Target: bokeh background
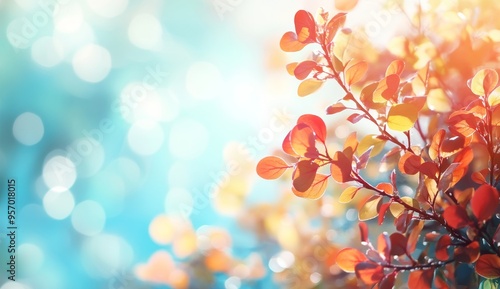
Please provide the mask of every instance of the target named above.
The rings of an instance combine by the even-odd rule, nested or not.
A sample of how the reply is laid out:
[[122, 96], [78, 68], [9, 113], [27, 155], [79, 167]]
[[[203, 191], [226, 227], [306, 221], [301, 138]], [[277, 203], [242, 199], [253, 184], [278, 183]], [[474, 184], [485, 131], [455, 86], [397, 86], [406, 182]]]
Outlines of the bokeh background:
[[[324, 107], [344, 95], [332, 84], [327, 84], [319, 93], [307, 98], [296, 97], [298, 81], [286, 73], [285, 64], [306, 58], [310, 53], [285, 54], [278, 48], [282, 33], [293, 29], [293, 16], [299, 8], [314, 12], [321, 6], [334, 13], [334, 1], [194, 0], [179, 1], [169, 0], [0, 0], [0, 117], [1, 121], [0, 160], [1, 191], [6, 192], [6, 179], [14, 178], [17, 183], [17, 282], [8, 282], [3, 260], [0, 275], [0, 289], [177, 288], [305, 288], [323, 280], [327, 273], [316, 270], [318, 262], [330, 262], [329, 257], [335, 249], [331, 243], [349, 243], [357, 216], [353, 208], [339, 206], [328, 193], [322, 201], [300, 200], [291, 193], [288, 182], [269, 182], [257, 178], [254, 167], [259, 159], [276, 151], [288, 130], [302, 113], [324, 114]], [[353, 27], [364, 21], [378, 21], [372, 12], [376, 1], [360, 1], [348, 23]], [[1, 193], [0, 260], [6, 259], [6, 195]], [[392, 12], [391, 17], [372, 38], [380, 42], [394, 30], [394, 24], [402, 17]], [[333, 135], [344, 138], [349, 132], [343, 123], [333, 126]]]

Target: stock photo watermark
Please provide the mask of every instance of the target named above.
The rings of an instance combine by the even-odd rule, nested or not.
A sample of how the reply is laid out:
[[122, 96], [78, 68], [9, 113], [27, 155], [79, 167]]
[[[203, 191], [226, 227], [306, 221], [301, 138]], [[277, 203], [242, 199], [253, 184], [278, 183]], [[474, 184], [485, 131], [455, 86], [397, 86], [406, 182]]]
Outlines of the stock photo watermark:
[[211, 2], [220, 20], [224, 20], [225, 13], [232, 12], [236, 7], [240, 6], [243, 2], [243, 0], [211, 0]]

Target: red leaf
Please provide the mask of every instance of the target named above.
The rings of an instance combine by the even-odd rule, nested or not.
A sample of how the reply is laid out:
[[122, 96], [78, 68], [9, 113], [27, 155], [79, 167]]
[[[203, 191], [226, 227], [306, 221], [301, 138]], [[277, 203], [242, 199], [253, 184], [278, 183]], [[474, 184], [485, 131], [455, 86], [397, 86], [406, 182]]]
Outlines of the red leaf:
[[346, 20], [346, 13], [339, 13], [332, 17], [326, 26], [326, 33], [325, 44], [328, 44], [333, 41], [333, 39], [337, 33], [339, 29], [343, 26]]
[[471, 163], [474, 157], [473, 151], [471, 147], [466, 147], [464, 148], [458, 152], [453, 161], [455, 163], [459, 163], [459, 166], [454, 170], [451, 184], [452, 186], [456, 184], [465, 174], [466, 173], [470, 163]]
[[407, 152], [400, 158], [398, 166], [401, 172], [405, 174], [412, 175], [417, 174], [420, 170], [420, 166], [422, 163], [422, 158], [410, 152]]
[[385, 76], [392, 75], [390, 74], [395, 74], [400, 75], [404, 69], [405, 65], [404, 61], [400, 60], [395, 60], [391, 62], [386, 71]]
[[304, 192], [308, 190], [311, 186], [316, 176], [317, 171], [319, 167], [319, 165], [309, 160], [303, 160], [298, 162], [295, 170], [292, 177], [293, 181], [293, 187], [299, 192]]
[[299, 80], [303, 80], [307, 78], [313, 70], [317, 67], [317, 63], [314, 61], [308, 60], [302, 62], [298, 64], [294, 70], [294, 74], [297, 79]]
[[425, 175], [429, 177], [429, 178], [436, 179], [437, 174], [439, 171], [439, 169], [436, 163], [432, 162], [424, 162], [420, 167], [420, 172]]
[[371, 147], [361, 155], [358, 160], [356, 164], [356, 166], [358, 170], [365, 169], [367, 165], [370, 158], [370, 155], [373, 149], [373, 147]]
[[350, 273], [355, 272], [355, 268], [357, 264], [368, 260], [366, 256], [363, 253], [356, 249], [352, 248], [343, 248], [338, 254], [336, 260], [336, 262], [339, 267], [346, 272]]
[[350, 122], [354, 124], [358, 122], [365, 117], [365, 115], [356, 113], [355, 113], [351, 115], [346, 119]]
[[443, 235], [438, 241], [436, 247], [436, 258], [441, 261], [446, 261], [450, 258], [449, 257], [448, 249], [451, 244], [451, 237], [448, 235]]
[[313, 16], [308, 12], [304, 10], [299, 10], [295, 15], [294, 24], [295, 22], [295, 31], [298, 38], [299, 42], [306, 43], [311, 43], [316, 41], [316, 24]]
[[364, 283], [369, 285], [377, 283], [385, 276], [384, 273], [383, 267], [373, 262], [360, 262], [362, 263], [358, 263], [355, 267], [355, 270], [357, 278], [363, 281]]
[[297, 124], [302, 123], [310, 127], [314, 132], [317, 139], [323, 143], [325, 143], [327, 132], [326, 126], [323, 120], [323, 119], [318, 116], [310, 114], [307, 114], [300, 116], [297, 122]]
[[500, 277], [500, 257], [495, 254], [483, 254], [485, 255], [481, 255], [475, 264], [475, 270], [477, 274], [485, 278], [491, 279], [495, 279]]
[[487, 183], [485, 176], [480, 172], [473, 172], [471, 176], [471, 179], [475, 182], [482, 185]]
[[431, 289], [434, 272], [433, 268], [432, 270], [419, 270], [411, 272], [410, 272], [408, 280], [408, 285], [409, 289]]
[[380, 254], [385, 257], [386, 261], [390, 259], [391, 245], [390, 237], [387, 232], [384, 232], [380, 234], [377, 241], [377, 249]]
[[322, 197], [327, 187], [328, 180], [329, 176], [327, 175], [320, 174], [316, 174], [313, 181], [311, 185], [306, 191], [302, 192], [297, 191], [296, 189], [292, 187], [292, 190], [295, 195], [299, 197], [310, 199], [318, 199]]
[[296, 52], [302, 50], [307, 44], [302, 43], [298, 41], [297, 36], [294, 32], [290, 31], [285, 33], [282, 37], [280, 41], [280, 47], [283, 51], [288, 52]]
[[368, 227], [365, 222], [359, 222], [358, 227], [359, 225], [360, 232], [360, 236], [362, 244], [363, 243], [368, 243]]
[[407, 243], [407, 239], [403, 234], [396, 232], [390, 235], [391, 246], [391, 250], [390, 255], [393, 256], [398, 256], [406, 254]]
[[313, 158], [313, 159], [318, 157], [318, 152], [315, 146], [315, 138], [313, 129], [307, 125], [302, 123], [298, 123], [292, 130], [290, 135], [291, 145], [292, 148], [295, 153], [300, 156], [309, 158]]
[[291, 145], [291, 130], [286, 136], [283, 141], [282, 146], [283, 151], [289, 155], [294, 157], [298, 157], [300, 156], [296, 154]]
[[488, 184], [483, 184], [474, 192], [471, 201], [471, 208], [474, 215], [475, 215], [479, 222], [487, 221], [494, 215], [499, 204], [499, 194], [496, 188], [493, 187]]
[[429, 156], [432, 160], [436, 160], [440, 155], [441, 148], [445, 134], [445, 130], [444, 129], [440, 129], [433, 137], [429, 148]]
[[272, 156], [261, 159], [257, 165], [256, 170], [258, 175], [262, 178], [270, 180], [279, 178], [286, 170], [291, 167], [285, 163], [285, 161], [278, 157]]
[[338, 113], [344, 111], [345, 109], [349, 109], [343, 104], [341, 103], [337, 103], [332, 105], [331, 105], [327, 108], [326, 113], [329, 115]]
[[344, 183], [353, 180], [351, 176], [352, 166], [352, 160], [348, 158], [347, 158], [345, 154], [341, 152], [336, 152], [331, 163], [331, 174], [334, 180], [340, 183]]
[[456, 247], [454, 250], [454, 257], [455, 261], [461, 262], [464, 263], [473, 263], [479, 258], [480, 254], [480, 246], [478, 241], [474, 241], [465, 247]]
[[470, 220], [465, 209], [463, 207], [459, 206], [450, 206], [445, 209], [443, 213], [443, 217], [446, 221], [448, 225], [455, 229], [460, 229], [465, 227], [469, 224]]
[[390, 273], [392, 274], [387, 275], [380, 281], [378, 289], [392, 289], [394, 286], [397, 273], [396, 272]]
[[385, 215], [387, 211], [390, 207], [391, 203], [389, 202], [381, 205], [380, 208], [378, 218], [378, 224], [380, 225], [382, 224], [385, 217]]

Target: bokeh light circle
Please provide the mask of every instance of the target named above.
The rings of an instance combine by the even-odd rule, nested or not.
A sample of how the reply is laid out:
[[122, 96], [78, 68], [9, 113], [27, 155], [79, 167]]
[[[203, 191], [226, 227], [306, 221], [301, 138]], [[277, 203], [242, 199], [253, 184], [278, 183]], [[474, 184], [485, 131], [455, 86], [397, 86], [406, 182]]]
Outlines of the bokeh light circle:
[[151, 155], [157, 152], [160, 148], [164, 141], [164, 133], [162, 128], [156, 122], [152, 121], [138, 121], [132, 125], [128, 133], [128, 143], [131, 149], [136, 153], [140, 155]]
[[14, 122], [13, 127], [13, 134], [17, 141], [25, 145], [33, 145], [39, 142], [42, 138], [44, 134], [44, 126], [42, 121], [40, 117], [33, 113], [29, 112], [25, 112], [18, 116]]
[[73, 195], [71, 191], [56, 187], [48, 191], [45, 195], [43, 199], [43, 206], [46, 213], [52, 218], [57, 220], [61, 220], [66, 218], [70, 215], [74, 208], [75, 203]]
[[78, 204], [74, 209], [71, 217], [71, 221], [73, 226], [76, 231], [84, 235], [91, 236], [96, 235], [102, 231], [104, 227], [106, 219], [106, 215], [104, 210], [100, 204], [92, 200], [87, 200]]
[[93, 12], [100, 16], [107, 18], [112, 18], [117, 16], [123, 13], [126, 9], [128, 5], [128, 0], [87, 0], [87, 3]]
[[46, 162], [43, 168], [43, 177], [44, 181], [48, 188], [59, 187], [63, 187], [69, 189], [73, 185], [76, 180], [77, 176], [76, 166], [69, 158], [59, 155], [55, 155]]
[[57, 65], [64, 59], [65, 55], [63, 46], [59, 40], [51, 37], [42, 37], [35, 41], [31, 48], [31, 56], [34, 61], [40, 65], [46, 67], [53, 67]]
[[203, 154], [207, 147], [209, 139], [209, 134], [207, 128], [199, 122], [191, 119], [184, 119], [174, 123], [170, 132], [169, 141], [169, 150], [175, 157], [186, 160], [194, 159]]
[[194, 98], [199, 99], [211, 99], [217, 96], [217, 94], [221, 93], [221, 89], [223, 85], [223, 80], [220, 72], [218, 68], [214, 64], [207, 62], [197, 62], [189, 67], [186, 77], [186, 89]]
[[137, 14], [132, 20], [129, 25], [128, 32], [129, 39], [131, 43], [140, 48], [145, 49], [154, 49], [158, 45], [161, 40], [163, 31], [160, 23], [156, 17], [150, 14]]
[[106, 78], [110, 71], [112, 65], [111, 56], [108, 50], [101, 46], [94, 44], [88, 44], [77, 51], [74, 56], [72, 61], [73, 69], [76, 75], [81, 79], [87, 82], [96, 83], [101, 81]]

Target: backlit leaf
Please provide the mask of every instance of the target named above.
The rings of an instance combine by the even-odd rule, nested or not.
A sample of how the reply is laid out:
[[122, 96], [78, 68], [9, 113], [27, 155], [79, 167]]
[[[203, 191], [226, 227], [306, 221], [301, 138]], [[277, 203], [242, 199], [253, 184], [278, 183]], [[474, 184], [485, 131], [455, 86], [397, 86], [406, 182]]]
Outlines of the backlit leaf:
[[412, 228], [409, 236], [408, 237], [407, 243], [407, 247], [406, 249], [408, 253], [412, 253], [415, 251], [418, 241], [419, 237], [424, 225], [424, 222], [422, 221], [418, 221], [416, 225]]
[[375, 103], [373, 100], [373, 95], [375, 90], [378, 86], [378, 82], [377, 82], [366, 85], [363, 89], [360, 94], [360, 99], [361, 101], [367, 108], [372, 109], [380, 109], [385, 108], [386, 104], [384, 103]]
[[283, 141], [282, 146], [283, 151], [289, 155], [295, 157], [299, 157], [299, 155], [295, 153], [295, 152], [292, 147], [291, 143], [291, 139], [290, 134], [291, 136], [291, 130], [286, 136]]
[[446, 221], [448, 225], [452, 227], [452, 228], [459, 229], [463, 228], [469, 224], [470, 220], [465, 209], [463, 207], [454, 205], [456, 206], [450, 206], [445, 209], [443, 213], [443, 217]]
[[492, 91], [488, 97], [488, 104], [492, 107], [497, 105], [500, 104], [500, 87], [497, 87]]
[[327, 108], [326, 113], [329, 115], [338, 113], [343, 111], [348, 108], [343, 104], [341, 103], [338, 103], [331, 105]]
[[474, 192], [471, 201], [471, 208], [474, 215], [478, 220], [480, 222], [486, 221], [490, 219], [494, 215], [499, 204], [499, 194], [496, 188], [493, 187], [488, 184], [483, 184]]
[[280, 47], [283, 51], [288, 52], [296, 52], [302, 50], [307, 44], [299, 42], [295, 33], [291, 31], [285, 33], [282, 37], [280, 41]]
[[395, 283], [396, 275], [397, 273], [395, 272], [388, 275], [384, 276], [384, 278], [380, 281], [378, 289], [393, 289]]
[[339, 197], [338, 201], [341, 203], [348, 203], [353, 199], [356, 194], [361, 188], [361, 187], [350, 186], [345, 189], [344, 190]]
[[303, 160], [298, 162], [295, 169], [292, 177], [293, 179], [293, 188], [300, 192], [304, 192], [308, 190], [314, 182], [319, 165], [309, 160]]
[[366, 223], [364, 222], [359, 222], [358, 224], [360, 231], [360, 235], [361, 243], [364, 244], [364, 243], [368, 243], [368, 227]]
[[481, 255], [475, 264], [475, 270], [477, 274], [485, 278], [491, 279], [495, 279], [500, 277], [500, 257], [495, 254], [483, 254], [485, 255]]
[[335, 0], [335, 8], [338, 10], [347, 11], [351, 10], [357, 5], [358, 1], [359, 0]]
[[297, 124], [302, 123], [308, 125], [314, 132], [317, 139], [323, 143], [325, 143], [327, 132], [326, 126], [323, 120], [323, 119], [318, 116], [310, 114], [306, 114], [301, 116], [300, 116], [298, 120], [297, 119]]
[[396, 93], [398, 90], [400, 82], [400, 77], [396, 74], [392, 74], [387, 76], [378, 83], [377, 87], [373, 93], [373, 103], [384, 103], [389, 100], [397, 101], [397, 97]]
[[470, 84], [471, 91], [475, 94], [479, 96], [485, 96], [489, 95], [492, 90], [497, 86], [498, 82], [498, 75], [496, 71], [492, 69], [482, 69], [476, 73], [472, 80]]
[[300, 10], [296, 12], [294, 20], [295, 26], [295, 31], [298, 36], [298, 41], [304, 43], [310, 43], [315, 42], [316, 38], [316, 24], [314, 18], [311, 13], [304, 10]]
[[341, 152], [336, 152], [331, 163], [331, 174], [334, 180], [340, 183], [344, 183], [353, 180], [351, 176], [352, 166], [352, 160], [348, 158], [347, 158], [345, 154]]
[[381, 196], [376, 195], [369, 198], [358, 212], [358, 217], [360, 221], [364, 221], [372, 219], [378, 216], [379, 206], [380, 202], [382, 198]]
[[[406, 208], [401, 204], [394, 202], [393, 202], [390, 207], [391, 214], [395, 217], [397, 217], [401, 215]], [[405, 196], [401, 198], [401, 202], [402, 201], [411, 207], [417, 209], [419, 208], [419, 206], [418, 202], [414, 199], [408, 196]]]
[[440, 152], [443, 141], [445, 134], [446, 133], [444, 129], [440, 129], [433, 137], [430, 145], [428, 154], [431, 159], [431, 160], [435, 160], [440, 156]]
[[369, 134], [364, 137], [363, 138], [360, 142], [356, 150], [358, 154], [361, 154], [368, 150], [371, 147], [373, 147], [371, 152], [369, 157], [373, 157], [377, 155], [381, 152], [382, 152], [386, 143], [386, 141], [373, 134]]
[[390, 237], [387, 232], [384, 232], [380, 234], [377, 240], [377, 251], [384, 256], [386, 260], [390, 258], [391, 246], [391, 242]]
[[303, 80], [306, 79], [317, 66], [318, 64], [314, 61], [308, 60], [300, 63], [295, 67], [294, 72], [295, 77], [299, 80]]
[[418, 270], [410, 272], [408, 279], [408, 285], [409, 289], [431, 289], [434, 274], [434, 270], [433, 269], [430, 269], [426, 270]]
[[407, 131], [413, 127], [418, 117], [419, 110], [418, 107], [412, 104], [404, 103], [400, 104], [397, 104], [391, 107], [387, 116], [387, 123], [389, 127], [394, 130], [403, 132]]
[[436, 88], [430, 90], [427, 96], [426, 102], [429, 109], [435, 112], [446, 113], [446, 112], [450, 112], [452, 109], [452, 103], [450, 99], [446, 94], [442, 88]]
[[278, 157], [273, 156], [269, 156], [262, 159], [258, 162], [256, 170], [258, 175], [262, 178], [270, 180], [279, 178], [290, 166], [286, 164], [285, 161]]
[[298, 88], [298, 95], [302, 97], [309, 95], [315, 92], [316, 91], [323, 85], [324, 81], [319, 80], [312, 78], [304, 80], [300, 83], [300, 84]]
[[314, 132], [311, 127], [302, 123], [298, 123], [292, 130], [290, 136], [291, 146], [294, 152], [298, 155], [303, 157], [312, 158], [318, 158], [318, 152], [315, 146], [315, 139]]
[[330, 19], [326, 26], [326, 38], [325, 43], [327, 44], [331, 42], [337, 33], [339, 29], [343, 26], [346, 20], [346, 13], [339, 13]]
[[396, 60], [392, 61], [388, 67], [387, 67], [385, 75], [386, 77], [392, 74], [394, 74], [401, 75], [401, 74], [404, 69], [405, 65], [404, 61], [400, 60]]
[[407, 242], [407, 238], [403, 234], [396, 232], [390, 235], [391, 246], [391, 250], [390, 255], [393, 256], [398, 256], [406, 254]]
[[391, 203], [389, 202], [381, 205], [379, 210], [378, 217], [378, 223], [380, 226], [383, 222], [385, 217], [385, 215], [387, 211], [390, 207]]
[[416, 96], [422, 96], [426, 94], [429, 75], [429, 62], [427, 65], [418, 71], [415, 77], [412, 81], [412, 87], [413, 91]]
[[451, 243], [451, 237], [445, 233], [438, 241], [436, 245], [436, 251], [435, 255], [438, 260], [443, 261], [447, 261], [449, 258], [448, 248], [450, 247]]
[[415, 154], [410, 152], [406, 152], [400, 159], [398, 165], [399, 170], [403, 173], [405, 174], [412, 175], [416, 174], [420, 171], [420, 167], [423, 161], [421, 157], [416, 155]]
[[379, 265], [376, 263], [368, 261], [369, 262], [363, 262], [359, 263], [355, 266], [355, 270], [357, 278], [361, 280], [366, 284], [369, 285], [377, 283], [384, 277], [384, 272], [383, 267]]
[[313, 181], [311, 185], [307, 190], [303, 192], [299, 192], [299, 191], [292, 187], [292, 190], [295, 195], [299, 197], [310, 199], [318, 199], [322, 197], [327, 187], [329, 175], [320, 174], [316, 174]]
[[336, 260], [336, 262], [339, 267], [346, 272], [351, 273], [355, 272], [355, 267], [357, 264], [368, 260], [366, 256], [363, 253], [356, 249], [352, 248], [343, 248], [338, 254]]
[[358, 82], [363, 78], [366, 73], [368, 69], [368, 65], [365, 61], [361, 60], [352, 59], [346, 66], [344, 70], [344, 75], [347, 86], [350, 86]]

